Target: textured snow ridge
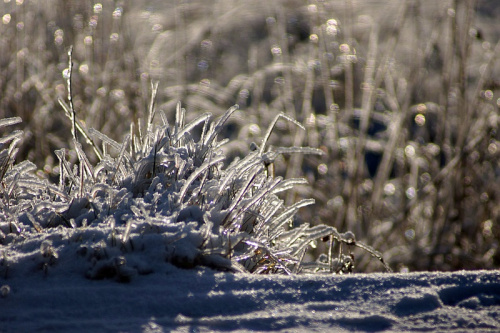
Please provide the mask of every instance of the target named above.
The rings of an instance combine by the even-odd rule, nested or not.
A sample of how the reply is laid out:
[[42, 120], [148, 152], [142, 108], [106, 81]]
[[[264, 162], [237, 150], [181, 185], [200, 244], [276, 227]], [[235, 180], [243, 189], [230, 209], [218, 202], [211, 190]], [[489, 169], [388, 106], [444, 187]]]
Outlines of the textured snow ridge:
[[470, 272], [386, 274], [262, 276], [216, 272], [206, 268], [187, 270], [167, 266], [164, 270], [132, 279], [129, 283], [118, 283], [112, 280], [89, 280], [74, 272], [67, 271], [44, 275], [39, 272], [21, 278], [1, 279], [2, 293], [0, 300], [0, 332], [151, 332], [186, 331], [192, 332], [221, 331], [345, 331], [392, 332], [417, 331], [500, 332], [500, 271], [476, 271]]

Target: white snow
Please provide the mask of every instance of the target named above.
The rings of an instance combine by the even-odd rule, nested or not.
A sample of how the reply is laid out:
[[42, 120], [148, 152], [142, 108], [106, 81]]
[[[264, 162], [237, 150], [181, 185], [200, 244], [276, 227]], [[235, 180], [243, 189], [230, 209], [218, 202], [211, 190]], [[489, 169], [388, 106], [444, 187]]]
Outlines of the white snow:
[[28, 267], [20, 273], [1, 271], [0, 332], [157, 332], [184, 331], [188, 332], [247, 331], [320, 331], [337, 332], [350, 331], [393, 332], [416, 331], [454, 331], [459, 332], [500, 331], [500, 271], [465, 271], [450, 273], [390, 273], [335, 275], [256, 275], [219, 272], [207, 268], [181, 269], [166, 263], [158, 264], [152, 274], [133, 276], [129, 283], [120, 283], [111, 279], [89, 280], [70, 264], [57, 263], [44, 269]]

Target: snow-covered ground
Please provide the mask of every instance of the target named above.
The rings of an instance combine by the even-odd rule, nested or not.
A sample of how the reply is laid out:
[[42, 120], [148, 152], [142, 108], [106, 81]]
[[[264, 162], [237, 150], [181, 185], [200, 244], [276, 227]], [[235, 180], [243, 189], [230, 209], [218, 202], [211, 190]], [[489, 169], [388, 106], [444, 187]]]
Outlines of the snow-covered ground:
[[416, 331], [454, 331], [459, 332], [500, 331], [500, 271], [481, 271], [446, 273], [362, 274], [328, 276], [324, 275], [297, 275], [293, 276], [236, 274], [219, 272], [204, 268], [185, 270], [164, 263], [163, 268], [148, 275], [135, 276], [129, 283], [120, 283], [113, 280], [88, 280], [81, 274], [72, 270], [71, 265], [51, 267], [49, 272], [38, 271], [0, 280], [2, 295], [0, 299], [0, 332], [159, 332], [178, 331], [195, 332], [218, 331], [326, 331], [331, 332], [354, 331], [384, 331], [393, 332]]

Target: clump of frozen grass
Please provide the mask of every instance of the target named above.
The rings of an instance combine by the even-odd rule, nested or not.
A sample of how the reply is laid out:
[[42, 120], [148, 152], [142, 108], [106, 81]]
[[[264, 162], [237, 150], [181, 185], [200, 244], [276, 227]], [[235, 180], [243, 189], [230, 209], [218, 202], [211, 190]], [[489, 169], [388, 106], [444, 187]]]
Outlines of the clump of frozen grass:
[[[377, 252], [356, 241], [352, 232], [341, 234], [334, 227], [323, 225], [310, 227], [307, 223], [294, 227], [294, 218], [299, 208], [312, 204], [315, 200], [305, 199], [287, 207], [277, 194], [305, 183], [304, 179], [284, 179], [269, 172], [269, 168], [280, 154], [322, 154], [322, 150], [306, 147], [281, 147], [266, 150], [266, 144], [276, 123], [282, 118], [304, 129], [302, 125], [283, 113], [274, 118], [259, 146], [252, 143], [250, 152], [243, 158], [237, 158], [225, 167], [225, 157], [221, 148], [228, 140], [217, 140], [225, 123], [239, 107], [233, 106], [216, 122], [208, 112], [186, 124], [186, 112], [178, 103], [174, 125], [170, 125], [165, 114], [160, 111], [161, 125], [154, 126], [156, 111], [154, 105], [157, 86], [153, 86], [153, 94], [145, 129], [134, 134], [134, 126], [121, 144], [94, 129], [86, 129], [76, 117], [72, 102], [70, 69], [67, 78], [69, 103], [59, 100], [72, 124], [73, 143], [78, 161], [75, 165], [68, 161], [68, 152], [63, 149], [56, 151], [60, 172], [59, 183], [55, 185], [34, 175], [35, 166], [27, 161], [14, 166], [15, 146], [22, 132], [14, 132], [0, 140], [0, 144], [11, 143], [8, 149], [1, 150], [0, 178], [2, 191], [0, 195], [2, 209], [0, 241], [13, 251], [20, 246], [38, 246], [40, 252], [35, 259], [45, 274], [61, 260], [58, 251], [67, 253], [68, 243], [76, 247], [74, 255], [85, 258], [89, 266], [86, 274], [90, 279], [114, 278], [128, 282], [133, 275], [150, 273], [155, 267], [148, 261], [161, 260], [182, 267], [203, 265], [235, 272], [267, 273], [332, 272], [350, 272], [354, 264], [353, 257], [343, 251], [343, 246], [358, 246], [384, 262]], [[304, 257], [310, 245], [320, 239], [329, 242], [328, 251], [313, 262], [305, 262]], [[80, 135], [92, 147], [100, 161], [95, 165], [91, 164], [79, 140]], [[0, 121], [0, 127], [20, 122], [19, 117]], [[193, 135], [195, 127], [201, 127], [201, 134], [197, 140]]]
[[[101, 160], [95, 167], [90, 163], [76, 135], [74, 142], [78, 163], [74, 165], [68, 161], [68, 153], [64, 150], [56, 151], [60, 164], [59, 184], [54, 185], [33, 175], [34, 166], [28, 162], [13, 165], [15, 139], [7, 150], [2, 150], [2, 188], [0, 204], [2, 208], [2, 243], [8, 247], [35, 240], [39, 243], [41, 266], [45, 274], [59, 259], [58, 253], [64, 246], [60, 238], [54, 236], [54, 230], [63, 230], [65, 241], [78, 245], [75, 254], [86, 259], [89, 265], [87, 276], [94, 279], [113, 277], [126, 282], [135, 274], [152, 272], [153, 266], [147, 261], [153, 250], [155, 258], [183, 267], [202, 265], [237, 272], [265, 273], [334, 272], [347, 272], [353, 268], [353, 260], [341, 247], [358, 245], [380, 259], [376, 252], [357, 242], [351, 232], [340, 234], [334, 227], [323, 225], [311, 227], [307, 223], [294, 227], [294, 217], [299, 208], [312, 204], [314, 200], [306, 199], [287, 207], [277, 194], [303, 183], [304, 179], [285, 179], [271, 175], [267, 169], [280, 154], [298, 153], [321, 154], [320, 150], [303, 147], [281, 147], [271, 150], [266, 148], [266, 142], [280, 117], [303, 127], [283, 113], [276, 116], [259, 146], [254, 144], [248, 155], [224, 166], [225, 157], [221, 148], [228, 140], [218, 140], [218, 136], [228, 118], [237, 110], [237, 106], [232, 107], [217, 121], [211, 123], [211, 115], [206, 113], [186, 124], [185, 110], [178, 103], [175, 123], [170, 126], [165, 115], [161, 113], [162, 125], [153, 126], [154, 108], [151, 109], [144, 133], [127, 135], [122, 144], [93, 129], [87, 130], [74, 118], [74, 124], [93, 146]], [[313, 262], [304, 263], [304, 257], [309, 245], [319, 239], [328, 240], [330, 245], [328, 252]], [[196, 141], [191, 133], [196, 126], [201, 127], [201, 135]], [[5, 119], [0, 124], [11, 124], [19, 119]], [[333, 253], [335, 242], [341, 245], [337, 255]], [[7, 141], [19, 134], [13, 133], [1, 141]], [[116, 157], [109, 154], [112, 149], [117, 151]], [[70, 116], [69, 106], [62, 104]]]

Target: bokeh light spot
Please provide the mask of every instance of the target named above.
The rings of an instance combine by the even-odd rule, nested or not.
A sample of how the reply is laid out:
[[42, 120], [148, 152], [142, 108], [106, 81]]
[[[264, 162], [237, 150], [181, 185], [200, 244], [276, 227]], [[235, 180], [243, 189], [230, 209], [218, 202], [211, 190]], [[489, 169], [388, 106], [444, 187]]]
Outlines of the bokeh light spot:
[[9, 24], [11, 20], [11, 16], [10, 14], [6, 14], [4, 15], [3, 15], [2, 19], [2, 23], [5, 24]]
[[318, 165], [318, 173], [323, 176], [327, 174], [328, 170], [328, 166], [326, 164], [322, 163], [323, 164]]
[[100, 14], [102, 12], [102, 8], [103, 8], [101, 3], [96, 3], [93, 8], [94, 13], [96, 14]]
[[415, 153], [415, 148], [411, 145], [407, 145], [405, 148], [405, 155], [410, 158], [413, 158], [414, 157], [416, 152]]
[[411, 199], [415, 198], [416, 194], [416, 191], [414, 187], [409, 187], [406, 191], [405, 193], [407, 197], [407, 198], [411, 200]]
[[339, 47], [340, 51], [343, 53], [350, 53], [350, 46], [347, 44], [341, 44]]
[[396, 188], [393, 183], [389, 183], [384, 186], [384, 192], [387, 196], [391, 196], [395, 194], [396, 190]]
[[116, 19], [121, 17], [123, 13], [123, 8], [121, 7], [117, 7], [113, 12], [112, 16], [114, 17], [112, 18], [116, 18]]
[[415, 123], [419, 126], [424, 126], [426, 121], [425, 116], [422, 114], [417, 114], [414, 119]]
[[91, 45], [92, 45], [93, 41], [93, 37], [91, 36], [85, 36], [84, 40], [84, 44], [88, 46]]

